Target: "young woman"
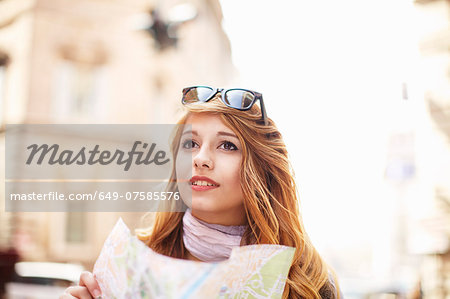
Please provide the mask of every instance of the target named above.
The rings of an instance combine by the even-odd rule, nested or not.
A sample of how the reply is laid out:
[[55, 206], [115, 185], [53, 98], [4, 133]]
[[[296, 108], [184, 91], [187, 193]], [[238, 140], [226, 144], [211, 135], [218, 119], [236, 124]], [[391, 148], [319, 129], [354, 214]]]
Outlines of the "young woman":
[[[221, 261], [228, 258], [233, 247], [254, 244], [277, 244], [295, 247], [296, 250], [282, 298], [342, 298], [335, 275], [322, 259], [311, 243], [304, 229], [299, 211], [297, 190], [286, 148], [280, 133], [271, 119], [266, 116], [262, 95], [253, 91], [241, 89], [225, 90], [200, 86], [184, 88], [182, 101], [187, 111], [178, 123], [192, 126], [179, 126], [172, 147], [176, 160], [193, 161], [188, 166], [178, 163], [172, 177], [171, 190], [178, 190], [188, 208], [186, 212], [158, 212], [151, 230], [142, 232], [137, 236], [156, 252], [176, 258], [204, 261]], [[92, 274], [85, 271], [80, 278], [80, 286], [69, 288], [61, 298], [90, 298], [100, 295], [100, 290]], [[186, 175], [192, 171], [192, 178], [188, 181], [177, 182], [176, 177]]]

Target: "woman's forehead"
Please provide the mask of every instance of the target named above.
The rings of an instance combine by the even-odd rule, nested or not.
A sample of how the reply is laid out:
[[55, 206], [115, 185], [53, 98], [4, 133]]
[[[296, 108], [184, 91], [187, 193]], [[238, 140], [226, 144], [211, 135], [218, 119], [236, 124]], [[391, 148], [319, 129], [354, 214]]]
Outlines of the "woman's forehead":
[[197, 131], [195, 132], [210, 131], [208, 132], [215, 131], [227, 132], [229, 133], [234, 134], [233, 130], [226, 125], [223, 121], [220, 115], [212, 113], [191, 113], [187, 118], [185, 124], [188, 125], [184, 128], [183, 132], [190, 131]]
[[227, 127], [220, 116], [221, 115], [210, 113], [190, 113], [185, 122], [187, 125], [203, 127], [209, 125], [207, 126]]

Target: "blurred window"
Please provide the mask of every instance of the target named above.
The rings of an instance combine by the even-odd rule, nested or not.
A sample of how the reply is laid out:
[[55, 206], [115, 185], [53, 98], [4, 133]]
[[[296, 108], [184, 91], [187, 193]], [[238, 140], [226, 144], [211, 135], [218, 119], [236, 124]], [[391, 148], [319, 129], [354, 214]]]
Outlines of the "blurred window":
[[87, 242], [87, 236], [86, 225], [87, 221], [85, 213], [67, 213], [66, 224], [66, 231], [65, 238], [67, 243], [82, 243]]
[[93, 213], [71, 212], [66, 213], [51, 213], [50, 217], [49, 236], [49, 253], [52, 257], [53, 260], [61, 260], [83, 262], [89, 263], [96, 259], [100, 244], [97, 244], [98, 231], [97, 214]]
[[100, 100], [101, 96], [104, 91], [104, 86], [103, 82], [104, 74], [103, 68], [101, 65], [76, 62], [65, 60], [57, 70], [55, 81], [55, 91], [52, 106], [52, 114], [58, 121], [77, 120], [86, 120], [94, 118], [99, 115]]
[[5, 99], [4, 101], [5, 95], [5, 86], [6, 68], [8, 61], [8, 57], [7, 55], [0, 52], [0, 127], [3, 127], [5, 110]]
[[0, 126], [4, 125], [3, 124], [4, 112], [4, 102], [3, 97], [4, 99], [4, 84], [5, 78], [4, 80], [5, 75], [5, 71], [6, 67], [4, 65], [0, 65]]

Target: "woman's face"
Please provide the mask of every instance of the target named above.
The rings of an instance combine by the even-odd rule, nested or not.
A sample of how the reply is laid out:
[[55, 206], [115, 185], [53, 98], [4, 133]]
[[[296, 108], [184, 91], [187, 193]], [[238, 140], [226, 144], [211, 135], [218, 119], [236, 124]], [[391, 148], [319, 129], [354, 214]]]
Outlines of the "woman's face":
[[[206, 222], [225, 225], [241, 225], [246, 223], [246, 217], [244, 207], [244, 201], [239, 174], [242, 157], [242, 145], [233, 131], [223, 123], [218, 115], [193, 113], [187, 119], [186, 124], [191, 125], [184, 128], [177, 157], [176, 171], [179, 177], [190, 178], [190, 182], [179, 182], [178, 186], [181, 196], [186, 204], [190, 207], [194, 216]], [[191, 195], [192, 201], [188, 201]], [[190, 161], [185, 163], [179, 161]]]

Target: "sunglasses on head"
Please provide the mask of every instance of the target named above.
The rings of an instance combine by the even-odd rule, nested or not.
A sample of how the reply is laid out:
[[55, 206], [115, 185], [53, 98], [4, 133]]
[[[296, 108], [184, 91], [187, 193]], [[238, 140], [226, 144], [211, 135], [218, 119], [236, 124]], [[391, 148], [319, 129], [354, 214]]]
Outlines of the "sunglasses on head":
[[243, 111], [249, 110], [258, 99], [259, 99], [261, 108], [262, 119], [267, 126], [267, 120], [266, 113], [263, 101], [262, 94], [257, 92], [245, 89], [237, 88], [230, 89], [214, 88], [206, 86], [194, 86], [192, 87], [188, 87], [183, 89], [182, 103], [187, 104], [197, 102], [206, 102], [212, 99], [216, 94], [220, 92], [222, 101], [228, 107]]

